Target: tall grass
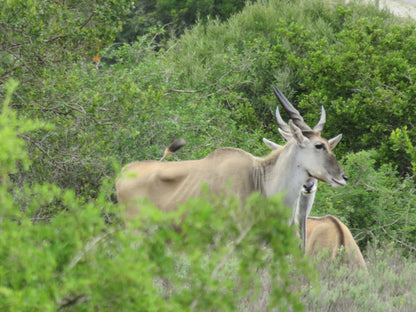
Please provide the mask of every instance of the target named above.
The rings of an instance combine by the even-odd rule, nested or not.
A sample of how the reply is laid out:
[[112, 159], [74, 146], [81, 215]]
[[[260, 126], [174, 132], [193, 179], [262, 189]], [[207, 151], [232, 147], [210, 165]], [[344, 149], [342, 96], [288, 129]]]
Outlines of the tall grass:
[[416, 260], [413, 256], [405, 258], [401, 255], [401, 251], [388, 244], [383, 248], [378, 248], [373, 245], [369, 246], [364, 255], [367, 263], [368, 273], [349, 269], [336, 263], [321, 259], [316, 264], [319, 275], [317, 283], [312, 285], [305, 285], [301, 291], [301, 299], [307, 312], [319, 311], [368, 312], [406, 312], [415, 311], [416, 305]]

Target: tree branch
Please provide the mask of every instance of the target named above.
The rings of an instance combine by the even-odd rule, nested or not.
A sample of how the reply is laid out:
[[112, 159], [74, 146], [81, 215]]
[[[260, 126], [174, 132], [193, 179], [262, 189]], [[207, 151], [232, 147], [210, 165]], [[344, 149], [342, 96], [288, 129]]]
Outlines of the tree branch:
[[[77, 33], [82, 29], [88, 25], [88, 24], [97, 13], [93, 12], [83, 24], [79, 26], [79, 28], [73, 33]], [[47, 40], [46, 43], [50, 43], [55, 41], [59, 39], [65, 38], [69, 36], [68, 34], [62, 34], [64, 35], [59, 35], [54, 37]]]
[[399, 244], [404, 246], [412, 252], [416, 254], [416, 248], [396, 238], [390, 234], [383, 228], [382, 227], [382, 231], [388, 236], [396, 242], [399, 243]]
[[106, 232], [93, 238], [90, 242], [87, 243], [81, 252], [76, 255], [68, 266], [68, 269], [71, 269], [77, 265], [84, 255], [90, 251], [93, 247], [105, 238], [120, 229], [120, 228], [116, 227], [118, 228], [113, 228]]

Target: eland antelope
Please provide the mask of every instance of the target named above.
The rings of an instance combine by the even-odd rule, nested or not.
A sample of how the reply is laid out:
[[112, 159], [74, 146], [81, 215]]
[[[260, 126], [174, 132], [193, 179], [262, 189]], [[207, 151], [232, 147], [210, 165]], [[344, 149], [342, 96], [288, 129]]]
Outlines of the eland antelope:
[[[292, 210], [292, 221], [299, 226], [299, 233], [302, 240], [302, 244], [303, 250], [305, 250], [306, 238], [306, 219], [309, 215], [313, 206], [318, 183], [317, 179], [311, 175], [302, 186], [301, 192], [300, 192], [296, 206]], [[280, 118], [280, 114], [276, 114], [278, 125], [280, 126], [279, 131], [288, 142], [292, 140], [293, 138], [288, 125]], [[288, 114], [298, 123], [304, 132], [310, 132], [311, 129], [305, 124], [301, 116], [292, 106], [293, 111]], [[324, 108], [322, 107], [321, 117], [317, 125], [312, 130], [315, 134], [320, 135], [320, 133], [323, 129], [326, 121], [326, 116]], [[322, 148], [328, 148], [332, 151], [342, 138], [342, 134], [339, 135], [329, 140], [327, 146], [323, 146]], [[277, 150], [283, 147], [282, 146], [267, 139], [263, 138], [264, 143], [273, 150]], [[287, 102], [287, 99], [282, 95], [278, 89], [274, 88], [274, 91], [277, 97], [282, 97], [281, 102]], [[348, 178], [344, 175], [345, 182]], [[319, 148], [319, 144], [315, 147]]]
[[[299, 234], [302, 241], [302, 248], [305, 252], [306, 238], [306, 219], [309, 215], [312, 209], [317, 189], [318, 182], [315, 178], [309, 177], [302, 186], [301, 192], [300, 192], [296, 208], [293, 212], [293, 222], [299, 226]], [[283, 147], [282, 146], [267, 139], [263, 137], [263, 142], [270, 148], [273, 150], [277, 150]]]
[[341, 260], [349, 267], [367, 270], [365, 261], [360, 250], [347, 226], [338, 219], [330, 214], [324, 217], [308, 217], [306, 223], [306, 254], [310, 256], [317, 256], [327, 250], [331, 259], [335, 259], [341, 250], [343, 254]]
[[177, 208], [178, 204], [182, 203], [192, 197], [196, 197], [202, 193], [201, 185], [205, 184], [212, 193], [219, 194], [224, 192], [235, 195], [243, 202], [247, 196], [254, 192], [259, 192], [267, 198], [279, 192], [285, 192], [284, 201], [292, 210], [296, 209], [301, 187], [311, 176], [334, 187], [342, 187], [347, 183], [347, 179], [331, 150], [340, 141], [340, 136], [329, 140], [321, 137], [320, 133], [325, 122], [325, 112], [322, 106], [321, 117], [317, 125], [312, 129], [304, 122], [301, 115], [277, 88], [272, 87], [277, 98], [291, 118], [288, 124], [281, 118], [278, 107], [276, 110], [276, 119], [282, 133], [291, 138], [281, 149], [275, 150], [263, 158], [257, 157], [241, 149], [228, 147], [215, 150], [202, 159], [171, 162], [145, 161], [136, 161], [125, 166], [116, 182], [117, 200], [125, 209], [124, 217], [129, 218], [139, 213], [138, 199], [147, 198], [163, 211], [169, 211]]

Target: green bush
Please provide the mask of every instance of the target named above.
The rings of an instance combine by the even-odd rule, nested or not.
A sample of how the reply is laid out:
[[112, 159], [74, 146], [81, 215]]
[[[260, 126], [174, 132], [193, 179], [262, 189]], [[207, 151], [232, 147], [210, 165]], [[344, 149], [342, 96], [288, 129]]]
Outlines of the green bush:
[[[334, 42], [324, 38], [309, 51], [307, 57], [297, 58], [298, 66], [297, 77], [300, 88], [308, 92], [300, 98], [300, 106], [310, 112], [317, 102], [328, 108], [328, 112], [338, 131], [344, 134], [349, 143], [347, 147], [351, 150], [356, 151], [363, 149], [383, 147], [394, 129], [410, 125], [411, 120], [415, 118], [413, 106], [414, 92], [413, 86], [415, 59], [410, 52], [414, 49], [416, 42], [416, 34], [412, 25], [404, 25], [386, 24], [384, 19], [380, 17], [370, 19], [364, 17], [354, 23], [346, 19], [342, 30], [335, 34]], [[384, 148], [384, 157], [392, 161], [392, 151]], [[397, 162], [403, 173], [410, 169], [409, 162], [404, 169], [404, 164]], [[414, 137], [414, 133], [409, 130], [409, 136]], [[353, 14], [350, 10], [347, 16]], [[337, 123], [338, 118], [343, 121]]]
[[[239, 208], [238, 203], [222, 199], [211, 205], [205, 200], [193, 200], [177, 212], [165, 215], [150, 205], [142, 205], [142, 216], [127, 229], [106, 225], [101, 213], [108, 208], [117, 211], [104, 200], [85, 203], [76, 198], [73, 192], [56, 193], [66, 210], [53, 217], [48, 223], [35, 223], [24, 214], [17, 218], [3, 218], [0, 245], [2, 278], [0, 288], [0, 308], [6, 311], [55, 311], [59, 309], [66, 311], [90, 311], [96, 309], [103, 311], [147, 311], [162, 310], [166, 311], [211, 310], [234, 311], [240, 306], [259, 306], [259, 296], [269, 296], [268, 307], [292, 307], [295, 312], [301, 310], [297, 295], [291, 291], [294, 267], [300, 267], [299, 273], [306, 272], [292, 228], [287, 226], [288, 212], [280, 206], [280, 198], [268, 202], [256, 196], [249, 199], [244, 208]], [[178, 223], [184, 211], [188, 212], [181, 222], [181, 232], [174, 231], [173, 225]], [[49, 189], [48, 194], [54, 196]]]
[[92, 57], [111, 42], [117, 34], [120, 28], [119, 20], [128, 13], [129, 1], [86, 1], [56, 2], [37, 0], [9, 0], [0, 2], [0, 40], [2, 44], [0, 51], [0, 85], [4, 83], [12, 76], [22, 82], [21, 88], [28, 92], [34, 91], [30, 86], [40, 88], [46, 87], [43, 81], [44, 76], [50, 76], [51, 72], [56, 70], [55, 74], [62, 74], [64, 69], [81, 60], [87, 58], [92, 62]]
[[320, 215], [331, 214], [337, 216], [349, 227], [362, 250], [364, 251], [369, 241], [382, 244], [386, 241], [393, 241], [408, 251], [414, 252], [415, 236], [416, 197], [414, 180], [410, 178], [403, 179], [399, 177], [398, 172], [388, 165], [384, 165], [379, 168], [375, 166], [375, 151], [365, 151], [354, 154], [348, 154], [342, 167], [349, 176], [349, 184], [341, 189], [334, 190], [321, 183], [311, 215]]
[[[99, 53], [113, 41], [121, 26], [119, 22], [128, 11], [129, 1], [75, 1], [67, 2], [12, 0], [0, 2], [0, 40], [2, 44], [0, 51], [0, 96], [4, 97], [6, 90], [3, 85], [12, 77], [20, 82], [11, 106], [19, 112], [19, 116], [31, 119], [40, 119], [54, 125], [55, 129], [39, 130], [22, 136], [29, 145], [29, 158], [34, 161], [30, 175], [21, 171], [16, 172], [14, 179], [20, 186], [24, 183], [51, 182], [76, 189], [88, 189], [88, 183], [94, 183], [97, 187], [97, 180], [88, 182], [78, 168], [73, 168], [72, 163], [79, 167], [88, 168], [89, 160], [82, 145], [87, 144], [89, 134], [82, 130], [90, 130], [84, 125], [96, 120], [83, 118], [88, 110], [84, 110], [82, 91], [82, 86], [75, 75], [78, 64], [87, 63], [89, 70], [100, 63]], [[62, 180], [65, 175], [68, 179], [66, 186]], [[72, 172], [77, 177], [71, 177]]]
[[[225, 20], [229, 17], [242, 9], [246, 3], [246, 0], [218, 1], [207, 0], [201, 1], [189, 0], [185, 1], [181, 0], [159, 0], [147, 1], [139, 0], [134, 2], [131, 14], [123, 26], [123, 29], [116, 41], [133, 43], [137, 38], [152, 32], [158, 28], [164, 29], [157, 35], [162, 36], [165, 34], [177, 36], [181, 35], [186, 29], [191, 27], [197, 22], [205, 22], [210, 19], [216, 19]], [[157, 38], [160, 40], [165, 38]]]

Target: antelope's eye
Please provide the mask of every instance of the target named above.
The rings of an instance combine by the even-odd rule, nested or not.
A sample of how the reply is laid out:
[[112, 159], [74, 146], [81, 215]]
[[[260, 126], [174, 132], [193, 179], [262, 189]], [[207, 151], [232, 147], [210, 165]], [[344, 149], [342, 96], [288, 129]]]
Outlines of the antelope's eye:
[[325, 145], [323, 143], [319, 143], [315, 145], [315, 148], [318, 149], [325, 149]]

